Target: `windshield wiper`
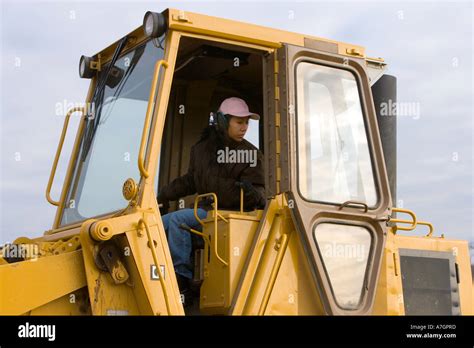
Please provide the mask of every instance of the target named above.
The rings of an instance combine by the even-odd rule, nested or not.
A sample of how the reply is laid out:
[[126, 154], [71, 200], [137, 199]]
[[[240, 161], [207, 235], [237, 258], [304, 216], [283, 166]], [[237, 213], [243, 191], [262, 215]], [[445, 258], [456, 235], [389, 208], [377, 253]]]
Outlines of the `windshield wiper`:
[[89, 151], [100, 120], [101, 113], [97, 112], [97, 115], [92, 115], [96, 108], [95, 106], [103, 99], [103, 97], [106, 85], [107, 79], [121, 52], [125, 46], [129, 38], [124, 36], [118, 44], [113, 55], [112, 59], [107, 68], [104, 74], [102, 74], [100, 79], [97, 84], [92, 100], [92, 105], [95, 105], [87, 115], [88, 122], [85, 130], [85, 134], [83, 142], [82, 151], [82, 161], [84, 161]]

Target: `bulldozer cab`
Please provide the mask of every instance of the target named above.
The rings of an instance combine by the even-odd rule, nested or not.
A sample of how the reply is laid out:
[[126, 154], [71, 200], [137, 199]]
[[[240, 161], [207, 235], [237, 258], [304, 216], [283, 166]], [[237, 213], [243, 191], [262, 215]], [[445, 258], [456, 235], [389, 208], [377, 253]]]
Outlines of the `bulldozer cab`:
[[[2, 271], [18, 281], [5, 290], [1, 312], [12, 314], [95, 314], [99, 315], [216, 314], [395, 314], [420, 313], [399, 299], [420, 296], [418, 291], [402, 280], [403, 269], [417, 269], [407, 263], [414, 250], [431, 250], [433, 259], [447, 261], [449, 268], [439, 293], [450, 293], [438, 310], [449, 314], [460, 313], [460, 304], [467, 314], [473, 306], [467, 242], [397, 238], [396, 230], [414, 230], [418, 224], [432, 226], [428, 223], [417, 221], [413, 213], [392, 207], [391, 177], [377, 119], [378, 111], [373, 101], [373, 87], [385, 70], [384, 60], [368, 58], [359, 46], [170, 9], [160, 13], [147, 12], [143, 25], [94, 56], [80, 58], [80, 76], [92, 79], [85, 108], [71, 110], [67, 117], [47, 190], [47, 200], [58, 206], [53, 228], [42, 237], [16, 241], [39, 246], [40, 255], [32, 265], [30, 255], [24, 258], [25, 266], [13, 270], [5, 260]], [[214, 195], [214, 205], [206, 219], [199, 219], [200, 230], [187, 230], [202, 242], [193, 249], [195, 281], [200, 287], [192, 307], [187, 307], [180, 295], [157, 199], [161, 188], [187, 172], [191, 147], [195, 144], [222, 100], [232, 96], [244, 98], [252, 109], [263, 117], [258, 121], [251, 121], [247, 139], [264, 154], [266, 207], [260, 211], [220, 210], [218, 199], [213, 192], [181, 198], [171, 206], [171, 211], [192, 207], [196, 211], [199, 200]], [[78, 110], [82, 117], [61, 195], [56, 202], [49, 195], [69, 117]], [[20, 280], [34, 272], [43, 272], [60, 263], [62, 283], [52, 278], [50, 287], [37, 290], [33, 298], [20, 305], [9, 301], [20, 288]], [[394, 211], [410, 214], [411, 220], [395, 219]], [[462, 275], [462, 282], [451, 279], [453, 269]], [[72, 304], [66, 301], [71, 294], [83, 299]]]

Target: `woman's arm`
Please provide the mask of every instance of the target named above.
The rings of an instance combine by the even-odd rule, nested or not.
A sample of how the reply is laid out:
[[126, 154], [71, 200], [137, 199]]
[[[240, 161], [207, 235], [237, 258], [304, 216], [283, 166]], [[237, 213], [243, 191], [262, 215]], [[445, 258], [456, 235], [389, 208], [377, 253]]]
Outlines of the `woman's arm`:
[[194, 163], [195, 159], [194, 154], [194, 145], [191, 149], [189, 166], [188, 168], [188, 172], [184, 175], [175, 179], [169, 184], [160, 190], [158, 197], [158, 202], [173, 201], [177, 200], [183, 197], [196, 193], [196, 189], [194, 179]]

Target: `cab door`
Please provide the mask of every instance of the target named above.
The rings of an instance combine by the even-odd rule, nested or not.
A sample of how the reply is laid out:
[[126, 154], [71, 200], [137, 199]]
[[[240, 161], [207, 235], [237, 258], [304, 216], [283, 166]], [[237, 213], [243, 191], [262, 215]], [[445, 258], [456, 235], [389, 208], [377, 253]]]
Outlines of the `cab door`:
[[374, 106], [364, 60], [322, 51], [285, 44], [266, 58], [267, 114], [274, 116], [266, 125], [266, 140], [270, 150], [265, 154], [268, 180], [267, 196], [285, 193], [295, 226], [304, 245], [305, 252], [312, 267], [313, 279], [317, 285], [327, 313], [357, 315], [371, 313], [387, 230], [387, 218], [389, 214], [391, 201]]

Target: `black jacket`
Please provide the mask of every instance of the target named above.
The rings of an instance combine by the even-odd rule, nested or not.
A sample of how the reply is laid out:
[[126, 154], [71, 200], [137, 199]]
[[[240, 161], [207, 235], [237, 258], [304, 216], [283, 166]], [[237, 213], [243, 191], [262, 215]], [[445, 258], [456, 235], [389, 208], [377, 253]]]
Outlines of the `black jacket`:
[[[218, 209], [235, 210], [240, 210], [240, 188], [239, 184], [245, 187], [244, 206], [245, 210], [252, 210], [256, 208], [263, 208], [265, 204], [264, 186], [263, 157], [260, 151], [245, 139], [240, 142], [235, 142], [219, 134], [212, 126], [205, 129], [201, 138], [191, 149], [189, 166], [186, 174], [174, 180], [160, 191], [158, 198], [159, 203], [176, 200], [195, 193], [201, 194], [213, 192], [218, 196]], [[199, 206], [207, 210], [212, 209], [209, 201], [204, 200]]]

